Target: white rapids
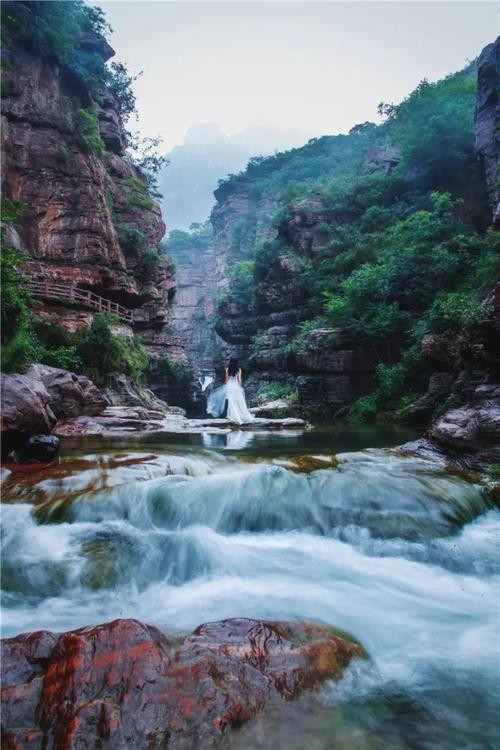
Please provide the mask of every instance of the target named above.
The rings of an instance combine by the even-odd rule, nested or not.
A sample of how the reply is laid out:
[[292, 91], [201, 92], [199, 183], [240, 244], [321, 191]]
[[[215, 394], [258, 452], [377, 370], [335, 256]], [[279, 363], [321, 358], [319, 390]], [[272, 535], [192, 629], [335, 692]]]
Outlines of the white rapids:
[[[491, 509], [461, 528], [450, 523], [445, 513], [455, 502], [480, 503], [482, 488], [450, 474], [434, 463], [377, 449], [341, 455], [338, 467], [300, 474], [267, 459], [250, 463], [205, 450], [189, 457], [170, 455], [145, 461], [137, 467], [98, 468], [91, 459], [76, 472], [17, 488], [11, 475], [5, 479], [7, 500], [2, 509], [3, 636], [43, 628], [60, 631], [121, 617], [135, 617], [169, 631], [186, 631], [205, 621], [237, 616], [279, 619], [308, 619], [330, 624], [359, 638], [371, 660], [353, 665], [339, 685], [323, 692], [324, 701], [338, 704], [383, 690], [401, 690], [422, 701], [428, 721], [454, 723], [464, 748], [494, 747], [492, 707], [498, 685], [498, 665], [494, 653], [499, 640], [500, 512]], [[431, 747], [425, 738], [413, 746], [401, 728], [397, 747]], [[451, 680], [462, 691], [460, 700], [444, 696]], [[468, 706], [463, 691], [474, 690], [482, 697]], [[450, 727], [450, 748], [457, 741]], [[435, 747], [448, 747], [444, 738]]]

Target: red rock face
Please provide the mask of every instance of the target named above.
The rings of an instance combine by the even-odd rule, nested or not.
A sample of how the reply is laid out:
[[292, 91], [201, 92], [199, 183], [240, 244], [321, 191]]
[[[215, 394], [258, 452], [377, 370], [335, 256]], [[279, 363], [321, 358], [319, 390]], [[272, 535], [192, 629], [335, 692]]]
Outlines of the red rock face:
[[3, 685], [2, 695], [3, 747], [7, 750], [50, 748], [65, 750], [72, 748], [188, 748], [212, 746], [229, 728], [241, 725], [271, 701], [292, 699], [302, 691], [316, 687], [325, 679], [338, 679], [351, 659], [363, 655], [359, 646], [332, 635], [327, 629], [305, 623], [289, 624], [240, 619], [204, 624], [179, 643], [152, 627], [133, 620], [119, 620], [58, 635], [42, 631], [4, 640], [2, 644]]
[[[2, 88], [2, 195], [24, 206], [9, 240], [26, 258], [23, 270], [28, 278], [78, 285], [138, 312], [137, 333], [147, 338], [167, 328], [175, 283], [165, 258], [161, 257], [154, 279], [146, 283], [141, 274], [144, 253], [159, 253], [159, 244], [166, 230], [159, 206], [149, 199], [144, 176], [123, 156], [126, 140], [118, 110], [118, 102], [112, 93], [105, 92], [100, 102], [82, 103], [61, 67], [7, 40], [2, 53], [4, 61]], [[95, 114], [106, 150], [103, 156], [86, 149], [79, 139], [78, 110], [84, 108]], [[82, 313], [82, 308], [59, 306], [56, 311], [61, 325], [74, 329], [75, 313]], [[111, 48], [100, 38], [81, 42], [106, 59], [112, 54]], [[161, 357], [169, 351], [167, 344], [150, 352]], [[88, 324], [93, 318], [80, 315], [79, 325]], [[140, 240], [140, 248], [129, 238], [135, 234]]]
[[105, 397], [89, 378], [63, 370], [42, 365], [32, 365], [24, 375], [2, 375], [0, 381], [1, 400], [0, 421], [0, 432], [36, 433], [46, 434], [51, 431], [58, 418], [73, 417], [79, 415], [97, 415], [105, 409], [107, 402]]

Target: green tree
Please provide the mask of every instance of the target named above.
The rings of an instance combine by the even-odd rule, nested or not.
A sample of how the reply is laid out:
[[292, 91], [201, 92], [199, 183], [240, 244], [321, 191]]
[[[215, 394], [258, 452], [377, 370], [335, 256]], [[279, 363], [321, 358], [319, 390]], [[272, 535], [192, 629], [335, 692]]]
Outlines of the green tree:
[[8, 230], [14, 226], [23, 209], [23, 205], [7, 199], [2, 199], [1, 238], [2, 250], [0, 258], [1, 288], [0, 302], [1, 306], [1, 349], [2, 369], [6, 372], [23, 372], [33, 362], [37, 352], [38, 343], [32, 327], [32, 316], [29, 308], [30, 296], [21, 286], [25, 280], [20, 270], [23, 259], [18, 250], [8, 243], [7, 238]]

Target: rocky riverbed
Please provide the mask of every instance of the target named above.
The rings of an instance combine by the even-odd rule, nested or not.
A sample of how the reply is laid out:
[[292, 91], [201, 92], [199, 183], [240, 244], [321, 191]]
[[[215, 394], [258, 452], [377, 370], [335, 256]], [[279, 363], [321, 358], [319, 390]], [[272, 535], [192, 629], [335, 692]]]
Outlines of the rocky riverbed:
[[[377, 428], [368, 433], [275, 431], [163, 437], [152, 432], [146, 445], [134, 434], [109, 443], [91, 438], [64, 438], [60, 462], [31, 472], [4, 472], [2, 490], [2, 580], [4, 651], [4, 741], [7, 747], [41, 748], [49, 744], [156, 747], [169, 740], [172, 747], [206, 748], [219, 741], [231, 748], [275, 747], [303, 750], [313, 738], [320, 750], [331, 747], [332, 731], [350, 747], [361, 741], [369, 747], [411, 747], [416, 736], [424, 747], [439, 735], [441, 747], [480, 746], [483, 741], [494, 743], [495, 672], [491, 657], [498, 586], [498, 514], [477, 474], [447, 472], [446, 458], [421, 444], [391, 449], [405, 437]], [[363, 659], [353, 640], [362, 644], [370, 658]], [[292, 712], [286, 705], [304, 690]], [[230, 441], [233, 435], [246, 437], [244, 443]], [[380, 449], [363, 449], [379, 441]]]

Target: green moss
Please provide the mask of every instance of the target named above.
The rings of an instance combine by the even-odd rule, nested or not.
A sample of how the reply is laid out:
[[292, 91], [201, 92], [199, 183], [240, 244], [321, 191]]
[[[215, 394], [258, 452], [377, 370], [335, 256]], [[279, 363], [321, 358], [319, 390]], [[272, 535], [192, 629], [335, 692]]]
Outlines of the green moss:
[[152, 250], [147, 250], [141, 257], [138, 272], [139, 280], [144, 284], [148, 284], [154, 281], [160, 262], [160, 257], [156, 251]]
[[25, 279], [19, 269], [22, 263], [23, 259], [18, 250], [7, 243], [6, 238], [7, 230], [15, 225], [25, 207], [24, 204], [6, 199], [2, 199], [2, 222], [1, 231], [2, 249], [0, 261], [1, 275], [1, 294], [0, 298], [1, 312], [2, 370], [6, 372], [24, 372], [35, 359], [38, 351], [38, 342], [33, 327], [31, 311], [29, 306], [31, 302], [30, 294], [22, 289], [22, 284]]
[[91, 109], [78, 108], [75, 113], [74, 120], [74, 135], [75, 141], [80, 148], [87, 152], [94, 152], [99, 156], [103, 156], [105, 152], [105, 146], [100, 136], [99, 124], [95, 113]]

